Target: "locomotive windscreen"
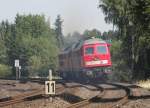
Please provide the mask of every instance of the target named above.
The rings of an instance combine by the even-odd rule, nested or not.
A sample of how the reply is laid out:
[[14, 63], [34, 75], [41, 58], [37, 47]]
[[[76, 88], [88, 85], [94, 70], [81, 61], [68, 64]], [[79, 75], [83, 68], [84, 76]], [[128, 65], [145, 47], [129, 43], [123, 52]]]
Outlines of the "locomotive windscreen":
[[93, 54], [94, 52], [94, 48], [92, 47], [87, 47], [85, 50], [85, 54]]
[[107, 54], [107, 51], [106, 46], [97, 46], [97, 53], [102, 54]]

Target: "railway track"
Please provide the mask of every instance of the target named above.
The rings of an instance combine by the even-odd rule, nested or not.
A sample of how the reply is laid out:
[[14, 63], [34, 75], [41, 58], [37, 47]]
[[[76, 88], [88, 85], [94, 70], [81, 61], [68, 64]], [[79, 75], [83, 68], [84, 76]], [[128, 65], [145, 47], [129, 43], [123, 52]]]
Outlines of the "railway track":
[[[121, 88], [121, 89], [125, 90], [126, 94], [118, 101], [114, 103], [106, 103], [102, 105], [100, 105], [102, 106], [98, 108], [116, 108], [127, 103], [128, 102], [128, 98], [131, 94], [131, 92], [132, 92], [130, 88], [123, 85], [110, 83], [106, 83], [106, 84], [116, 86], [117, 88]], [[93, 100], [97, 99], [97, 98], [101, 99], [99, 98], [103, 98], [103, 95], [104, 97], [107, 91], [104, 87], [98, 86], [94, 84], [95, 86], [99, 88], [100, 92], [96, 95], [89, 98], [73, 104], [67, 107], [68, 108], [81, 108], [88, 105], [88, 104], [92, 104]]]
[[[31, 98], [33, 98], [37, 96], [41, 97], [41, 98], [45, 96], [44, 94], [44, 90], [45, 90], [43, 87], [42, 89], [36, 90], [33, 91], [29, 93], [25, 93], [15, 96], [6, 98], [0, 99], [1, 100], [0, 103], [0, 107], [2, 107], [15, 104], [18, 103], [23, 102]], [[57, 94], [60, 94], [64, 89], [64, 87], [57, 87], [56, 90]]]
[[[83, 108], [87, 106], [88, 105], [97, 104], [101, 105], [97, 108], [116, 108], [120, 107], [125, 104], [129, 102], [129, 99], [132, 94], [134, 94], [131, 88], [131, 87], [122, 84], [116, 83], [105, 83], [107, 82], [100, 84], [91, 83], [87, 84], [81, 84], [77, 83], [77, 85], [73, 85], [69, 86], [64, 82], [61, 82], [62, 86], [57, 86], [56, 89], [56, 96], [60, 96], [58, 95], [62, 93], [67, 89], [71, 90], [69, 89], [73, 88], [73, 89], [81, 87], [85, 88], [91, 91], [97, 91], [99, 92], [95, 94], [86, 99], [83, 99], [77, 102], [73, 103], [72, 103], [65, 108]], [[32, 92], [26, 93], [25, 93], [15, 96], [2, 99], [0, 99], [0, 107], [2, 107], [18, 103], [26, 101], [28, 99], [32, 98], [36, 96], [44, 97], [44, 88], [40, 89], [35, 90], [35, 88]], [[107, 88], [102, 86], [102, 84], [113, 86], [119, 89], [120, 89], [125, 92], [125, 95], [124, 95], [116, 100], [114, 102], [112, 98], [112, 103], [111, 101], [107, 102], [103, 102], [104, 97], [108, 95], [109, 89]], [[36, 78], [36, 81], [34, 80], [33, 82], [37, 82], [43, 83], [44, 81], [39, 80], [39, 82]], [[88, 85], [95, 87], [93, 90], [93, 88], [91, 89]], [[99, 100], [98, 102], [96, 101]], [[90, 106], [89, 108], [91, 108]]]
[[[2, 101], [4, 100], [2, 99], [1, 98], [0, 107], [2, 107], [14, 104], [25, 101], [25, 99], [39, 95], [42, 95], [42, 93], [44, 89], [39, 89], [41, 90], [35, 90], [29, 93], [24, 93], [13, 97], [9, 97], [7, 101]], [[6, 98], [4, 99], [5, 100], [6, 100]]]
[[126, 93], [120, 100], [115, 103], [111, 105], [107, 105], [109, 106], [105, 108], [118, 108], [125, 104], [129, 102], [128, 98], [129, 100], [129, 98], [133, 93], [132, 94], [132, 89], [124, 85], [112, 83], [106, 83], [112, 85], [113, 85], [125, 90], [126, 92]]
[[94, 96], [91, 97], [87, 99], [85, 99], [79, 102], [73, 104], [67, 107], [68, 108], [75, 108], [82, 107], [91, 103], [89, 102], [96, 97], [102, 97], [105, 93], [105, 92], [104, 88], [100, 87], [101, 86], [93, 85], [95, 86], [99, 89], [99, 93]]
[[[35, 97], [38, 96], [42, 98], [43, 97], [45, 97], [44, 92], [45, 94], [45, 88], [43, 87], [39, 89], [39, 88], [33, 90], [27, 93], [22, 93], [19, 95], [14, 96], [10, 97], [1, 98], [0, 101], [0, 107], [2, 107], [15, 104], [18, 103], [23, 102], [27, 100]], [[60, 87], [56, 87], [56, 93], [58, 94], [62, 93], [65, 88], [64, 86], [58, 86]], [[35, 79], [37, 80], [33, 79], [33, 83], [34, 82], [40, 83], [44, 83], [43, 79], [42, 81], [37, 79]], [[31, 81], [32, 81], [32, 80], [28, 80]]]

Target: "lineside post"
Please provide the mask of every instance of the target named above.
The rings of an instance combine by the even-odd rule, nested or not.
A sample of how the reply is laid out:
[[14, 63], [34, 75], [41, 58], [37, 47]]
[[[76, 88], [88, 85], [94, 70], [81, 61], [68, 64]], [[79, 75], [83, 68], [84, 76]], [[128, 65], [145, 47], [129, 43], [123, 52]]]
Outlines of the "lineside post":
[[18, 70], [19, 70], [17, 66], [16, 68], [16, 80], [18, 80], [18, 72], [19, 74]]
[[52, 70], [50, 68], [49, 73], [49, 81], [52, 81]]
[[15, 61], [16, 73], [16, 79], [17, 81], [20, 77], [20, 73], [19, 66], [19, 60], [17, 58]]
[[49, 72], [48, 81], [45, 81], [45, 94], [46, 96], [50, 96], [50, 100], [52, 101], [52, 96], [55, 95], [55, 81], [51, 80], [53, 79], [52, 76], [52, 70], [49, 70]]

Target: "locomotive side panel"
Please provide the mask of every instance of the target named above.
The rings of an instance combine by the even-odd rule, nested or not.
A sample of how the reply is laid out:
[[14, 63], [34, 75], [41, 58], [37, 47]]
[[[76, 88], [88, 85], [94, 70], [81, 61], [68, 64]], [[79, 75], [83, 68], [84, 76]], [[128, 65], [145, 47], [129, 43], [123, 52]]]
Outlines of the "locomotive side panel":
[[71, 50], [68, 54], [68, 72], [72, 72], [73, 71], [72, 64], [72, 52]]
[[67, 54], [60, 54], [59, 57], [59, 71], [62, 72], [69, 70], [68, 69], [68, 58]]
[[81, 63], [82, 59], [82, 48], [81, 48], [77, 50], [74, 50], [72, 53], [72, 58], [71, 56], [72, 60], [72, 68], [74, 71], [75, 72], [79, 72], [81, 69], [82, 68], [81, 65], [82, 61]]

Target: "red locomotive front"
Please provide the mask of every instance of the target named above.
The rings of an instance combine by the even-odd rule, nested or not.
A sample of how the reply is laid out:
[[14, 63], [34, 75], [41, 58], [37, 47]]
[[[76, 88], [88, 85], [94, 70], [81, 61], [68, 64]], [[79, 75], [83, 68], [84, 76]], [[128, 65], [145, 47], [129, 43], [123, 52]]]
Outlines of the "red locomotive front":
[[83, 50], [84, 48], [83, 56], [84, 54], [83, 59], [84, 63], [84, 67], [102, 67], [111, 66], [110, 52], [109, 51], [108, 44], [106, 43], [96, 43], [94, 44], [90, 44], [84, 45], [84, 46]]

